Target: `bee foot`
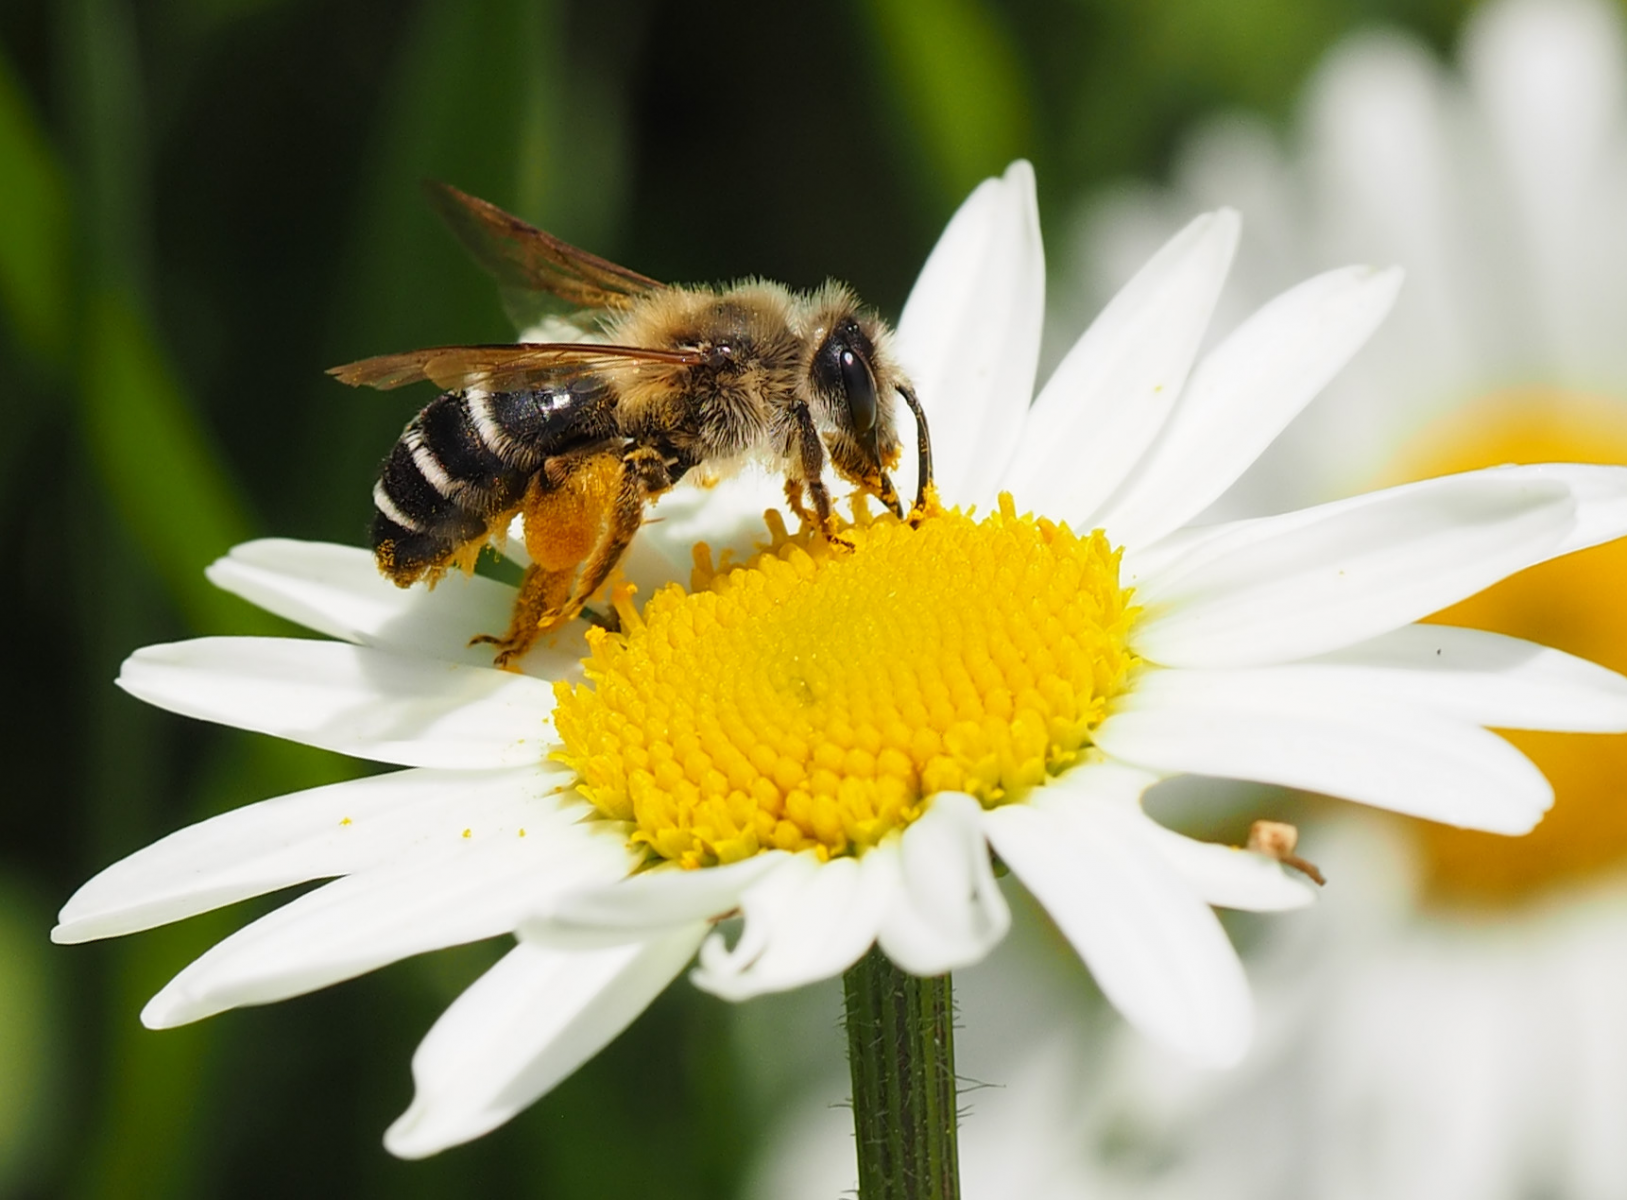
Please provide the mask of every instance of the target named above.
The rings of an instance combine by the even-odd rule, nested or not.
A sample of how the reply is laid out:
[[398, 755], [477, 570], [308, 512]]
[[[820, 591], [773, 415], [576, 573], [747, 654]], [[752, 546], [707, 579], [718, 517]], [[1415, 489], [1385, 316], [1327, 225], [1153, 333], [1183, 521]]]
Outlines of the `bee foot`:
[[855, 548], [855, 543], [845, 534], [837, 528], [836, 523], [833, 521], [826, 524], [822, 530], [822, 537], [827, 544], [842, 550], [852, 552]]
[[495, 666], [501, 669], [517, 671], [517, 667], [510, 665], [517, 659], [523, 656], [535, 641], [536, 633], [524, 634], [511, 633], [502, 637], [487, 634], [477, 635], [469, 639], [468, 645], [492, 645], [498, 648], [493, 660]]

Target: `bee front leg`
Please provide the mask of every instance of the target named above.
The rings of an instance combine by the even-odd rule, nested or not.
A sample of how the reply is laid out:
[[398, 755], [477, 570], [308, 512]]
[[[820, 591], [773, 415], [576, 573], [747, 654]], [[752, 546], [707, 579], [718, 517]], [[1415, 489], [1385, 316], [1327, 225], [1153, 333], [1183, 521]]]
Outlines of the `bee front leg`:
[[879, 477], [879, 482], [875, 488], [875, 494], [882, 504], [897, 518], [903, 519], [904, 511], [899, 497], [892, 481], [886, 472], [880, 472]]
[[915, 419], [917, 428], [918, 472], [918, 486], [916, 500], [910, 514], [911, 524], [918, 524], [937, 503], [930, 433], [924, 411], [913, 389], [900, 384], [898, 390], [905, 400]]

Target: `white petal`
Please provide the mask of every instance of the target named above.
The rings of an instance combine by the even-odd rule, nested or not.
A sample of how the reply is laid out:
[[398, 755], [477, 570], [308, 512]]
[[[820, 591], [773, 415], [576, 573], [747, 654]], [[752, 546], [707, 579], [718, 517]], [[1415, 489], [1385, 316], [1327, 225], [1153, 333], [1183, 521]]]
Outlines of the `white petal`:
[[1498, 468], [1424, 481], [1275, 517], [1239, 522], [1221, 528], [1150, 577], [1137, 580], [1137, 599], [1147, 611], [1132, 635], [1137, 653], [1168, 666], [1212, 667], [1266, 664], [1328, 652], [1412, 622], [1557, 552], [1574, 528], [1576, 504], [1564, 479], [1534, 476], [1522, 468]]
[[491, 1131], [546, 1093], [628, 1026], [683, 968], [706, 931], [699, 922], [652, 940], [584, 952], [568, 952], [524, 942], [466, 990], [434, 1025], [413, 1057], [414, 1101], [388, 1131], [384, 1141], [390, 1152], [405, 1158], [421, 1158]]
[[1143, 586], [1179, 578], [1186, 570], [1225, 556], [1235, 544], [1246, 544], [1255, 537], [1295, 531], [1305, 523], [1312, 523], [1379, 499], [1390, 502], [1392, 493], [1439, 486], [1460, 487], [1446, 480], [1489, 480], [1515, 490], [1532, 485], [1558, 487], [1568, 491], [1576, 508], [1573, 524], [1556, 545], [1522, 565], [1527, 566], [1627, 535], [1627, 468], [1611, 465], [1562, 463], [1546, 463], [1489, 468], [1374, 492], [1273, 517], [1181, 529], [1149, 545], [1126, 544], [1122, 574], [1127, 583]]
[[1121, 490], [1084, 525], [1106, 528], [1116, 544], [1144, 545], [1185, 524], [1218, 498], [1322, 389], [1367, 340], [1393, 306], [1403, 276], [1399, 268], [1346, 267], [1310, 279], [1267, 303], [1199, 363], [1162, 433]]
[[1079, 523], [1114, 491], [1153, 440], [1183, 388], [1236, 249], [1241, 224], [1235, 211], [1225, 209], [1198, 217], [1172, 239], [1113, 299], [1063, 360], [1035, 402], [1018, 451], [1004, 475], [1002, 486], [1011, 489], [1022, 507]]
[[1552, 556], [1562, 555], [1627, 536], [1627, 469], [1618, 466], [1583, 464], [1536, 464], [1507, 469], [1508, 473], [1519, 473], [1530, 478], [1558, 482], [1569, 488], [1577, 506], [1576, 525]]
[[734, 948], [727, 948], [721, 933], [714, 933], [701, 948], [699, 964], [691, 977], [696, 986], [727, 999], [738, 1001], [765, 993], [786, 990], [840, 974], [860, 958], [873, 942], [892, 890], [892, 878], [869, 867], [870, 851], [863, 861], [844, 856], [821, 864], [811, 852], [790, 856], [740, 897], [746, 923]]
[[1251, 911], [1284, 911], [1311, 905], [1317, 896], [1310, 885], [1290, 875], [1280, 863], [1266, 855], [1231, 846], [1204, 842], [1183, 836], [1143, 815], [1134, 835], [1143, 838], [1208, 905]]
[[579, 798], [560, 790], [575, 778], [567, 770], [536, 765], [495, 771], [406, 770], [307, 790], [247, 805], [177, 831], [108, 867], [82, 886], [64, 906], [51, 938], [60, 943], [73, 943], [146, 929], [302, 882], [366, 870], [400, 858], [432, 853], [465, 830], [482, 837], [496, 833], [548, 838], [556, 829], [580, 820], [585, 806]]
[[974, 798], [960, 793], [936, 794], [928, 811], [905, 830], [898, 844], [897, 863], [899, 883], [880, 929], [880, 947], [898, 967], [917, 976], [934, 976], [981, 961], [1005, 935], [1010, 925], [1010, 911], [995, 881], [982, 828], [983, 809]]
[[784, 851], [767, 851], [733, 864], [696, 870], [664, 865], [603, 886], [560, 893], [549, 905], [520, 924], [520, 936], [556, 945], [612, 944], [643, 936], [670, 926], [700, 920], [714, 920], [738, 908], [743, 892], [789, 857]]
[[146, 1005], [141, 1018], [152, 1029], [184, 1024], [238, 1006], [272, 1002], [321, 988], [416, 954], [512, 931], [523, 915], [558, 890], [621, 877], [637, 863], [620, 825], [591, 821], [572, 826], [553, 837], [518, 837], [515, 831], [494, 831], [485, 837], [453, 838], [439, 856], [394, 862], [335, 881], [302, 896], [221, 941], [182, 971]]
[[1251, 1004], [1240, 964], [1215, 916], [1158, 856], [1134, 839], [1126, 839], [1089, 804], [1061, 812], [1052, 807], [1009, 805], [985, 815], [984, 828], [996, 850], [1045, 908], [1087, 964], [1107, 998], [1144, 1034], [1207, 1065], [1231, 1065], [1242, 1056], [1252, 1028]]
[[897, 330], [897, 354], [930, 418], [938, 485], [951, 503], [986, 503], [1019, 438], [1032, 396], [1043, 316], [1045, 277], [1032, 167], [1019, 160], [1000, 179], [983, 182], [956, 212], [928, 259], [906, 303]]
[[546, 723], [555, 701], [549, 684], [509, 672], [406, 657], [373, 648], [321, 641], [281, 638], [204, 638], [142, 648], [125, 661], [117, 683], [132, 695], [170, 711], [379, 761], [411, 766], [490, 768], [540, 762], [556, 743]]
[[494, 543], [499, 553], [517, 565], [523, 568], [530, 566], [532, 561], [524, 542], [524, 516], [517, 514], [512, 520], [501, 538]]
[[1593, 663], [1538, 644], [1486, 631], [1428, 624], [1405, 627], [1312, 661], [1273, 668], [1283, 685], [1303, 677], [1344, 693], [1420, 706], [1473, 723], [1498, 728], [1607, 733], [1627, 732], [1627, 677]]
[[[491, 667], [494, 653], [489, 646], [469, 644], [476, 634], [501, 633], [509, 625], [516, 589], [483, 577], [453, 572], [433, 586], [397, 587], [380, 573], [371, 553], [358, 547], [283, 539], [263, 539], [238, 545], [205, 571], [212, 583], [288, 620], [345, 641], [481, 667]], [[549, 679], [576, 677], [584, 650], [580, 627], [575, 627], [540, 642], [513, 665], [525, 673]]]
[[1204, 901], [1212, 905], [1256, 911], [1270, 911], [1303, 907], [1315, 898], [1308, 887], [1287, 873], [1274, 859], [1225, 846], [1199, 842], [1171, 831], [1150, 818], [1142, 808], [1142, 796], [1163, 776], [1110, 758], [1071, 769], [1037, 794], [1032, 802], [1038, 807], [1067, 814], [1076, 806], [1091, 806], [1103, 821], [1114, 822], [1121, 836], [1142, 842], [1167, 862]]
[[1294, 687], [1276, 671], [1165, 671], [1147, 671], [1094, 734], [1097, 744], [1110, 755], [1150, 768], [1280, 784], [1342, 797], [1459, 826], [1512, 834], [1527, 832], [1551, 803], [1552, 790], [1536, 767], [1505, 740], [1481, 728], [1398, 700], [1390, 704], [1303, 679]]
[[1096, 756], [1100, 761], [1090, 761], [1069, 770], [1051, 782], [1036, 795], [1036, 803], [1066, 803], [1083, 802], [1139, 811], [1144, 793], [1166, 776], [1125, 763]]

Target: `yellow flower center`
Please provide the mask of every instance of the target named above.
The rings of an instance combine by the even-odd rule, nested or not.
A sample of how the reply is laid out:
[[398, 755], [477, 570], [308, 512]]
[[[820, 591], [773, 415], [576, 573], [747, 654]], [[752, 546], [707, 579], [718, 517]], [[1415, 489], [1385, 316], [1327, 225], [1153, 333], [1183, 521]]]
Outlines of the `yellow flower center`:
[[[1627, 862], [1627, 736], [1511, 731], [1504, 735], [1537, 763], [1556, 789], [1555, 806], [1530, 836], [1512, 839], [1419, 822], [1431, 898], [1448, 904], [1517, 902], [1559, 883], [1583, 879]], [[1550, 461], [1627, 463], [1627, 401], [1553, 391], [1524, 390], [1499, 394], [1459, 409], [1427, 431], [1403, 462], [1402, 478], [1416, 479], [1490, 465]], [[1627, 596], [1627, 541], [1616, 541], [1534, 567], [1434, 616], [1441, 623], [1486, 628], [1554, 646], [1621, 671], [1627, 670], [1627, 622], [1622, 619], [1622, 597]]]
[[967, 791], [988, 807], [1015, 801], [1078, 758], [1132, 665], [1125, 639], [1136, 611], [1118, 582], [1119, 555], [1099, 531], [1079, 538], [1065, 526], [1017, 514], [1008, 495], [981, 521], [959, 511], [935, 512], [915, 527], [888, 516], [872, 518], [860, 503], [835, 544], [807, 530], [788, 536], [776, 512], [766, 515], [773, 543], [742, 565], [713, 568], [708, 548], [698, 546], [691, 590], [666, 585], [637, 613], [625, 588], [615, 597], [623, 632], [592, 631], [584, 685], [556, 684], [555, 723], [582, 791], [603, 814], [636, 824], [635, 842], [691, 868], [735, 861], [765, 849], [814, 849], [824, 856], [857, 853], [920, 815], [925, 799], [940, 791]]

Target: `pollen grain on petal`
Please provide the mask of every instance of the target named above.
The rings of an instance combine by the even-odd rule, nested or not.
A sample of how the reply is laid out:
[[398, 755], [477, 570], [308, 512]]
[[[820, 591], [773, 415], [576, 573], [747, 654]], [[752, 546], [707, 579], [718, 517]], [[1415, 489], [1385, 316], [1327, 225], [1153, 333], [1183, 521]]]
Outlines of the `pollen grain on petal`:
[[1113, 696], [1124, 688], [1133, 659], [1126, 640], [1137, 611], [1118, 581], [1119, 555], [1100, 532], [1078, 537], [1064, 525], [1017, 514], [1008, 496], [982, 520], [958, 511], [936, 513], [916, 525], [858, 510], [832, 542], [808, 530], [793, 534], [771, 513], [769, 546], [744, 564], [714, 566], [709, 551], [697, 549], [691, 592], [669, 584], [637, 614], [622, 613], [622, 632], [591, 629], [585, 684], [556, 683], [555, 722], [582, 792], [608, 817], [635, 822], [635, 838], [661, 857], [693, 867], [729, 863], [767, 849], [814, 850], [825, 856], [858, 852], [914, 819], [936, 791], [968, 792], [988, 807], [1014, 801], [1077, 758]]

